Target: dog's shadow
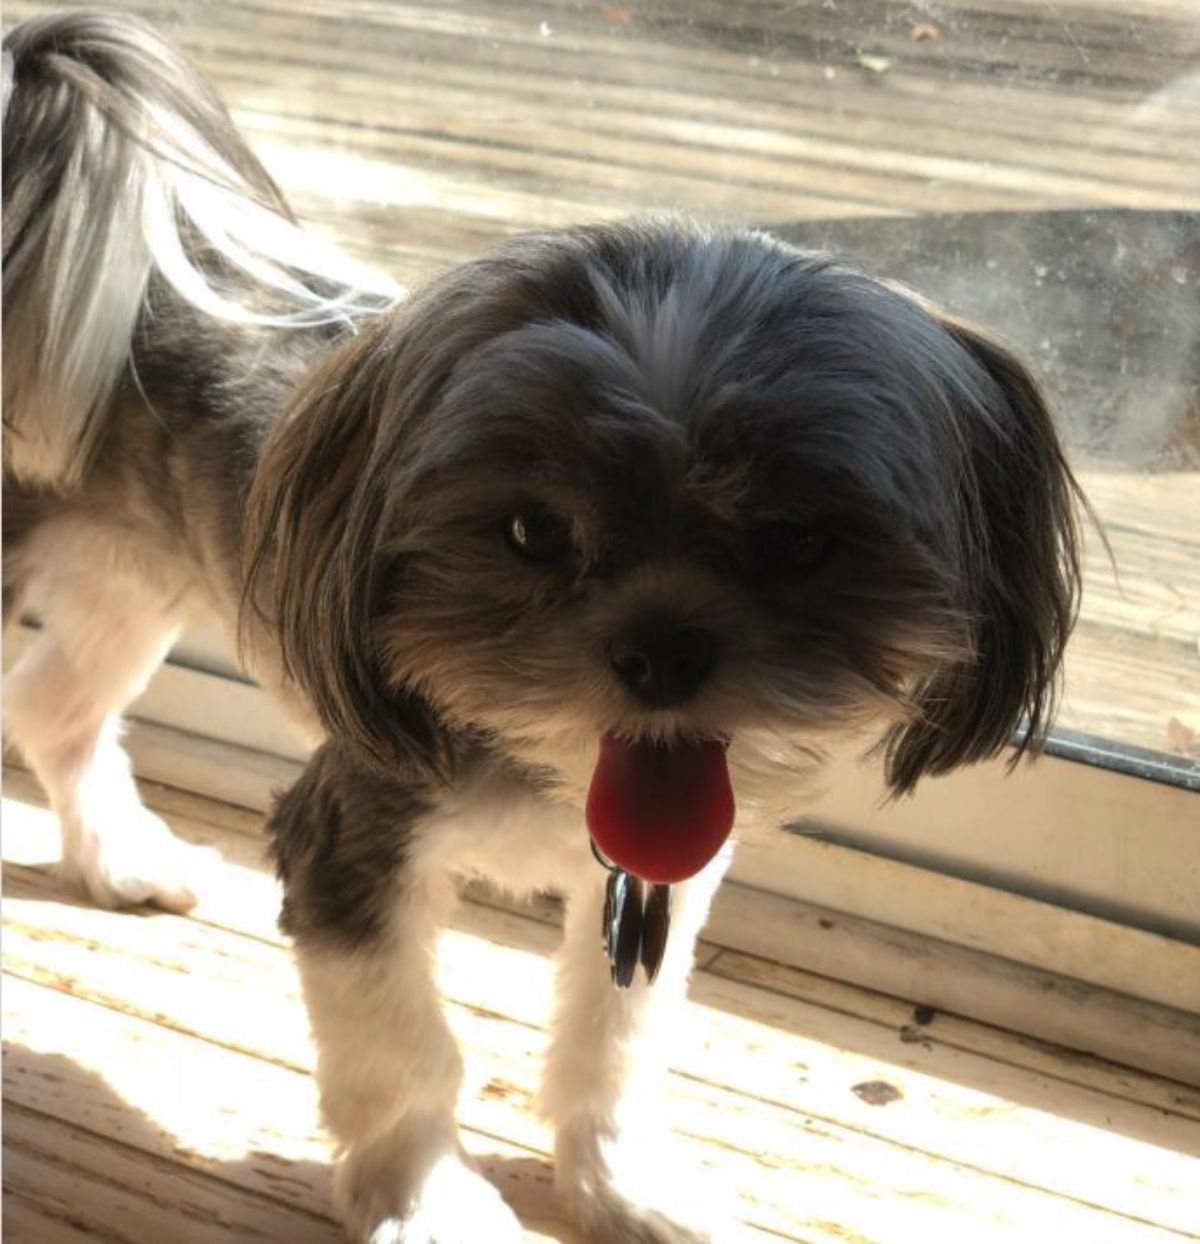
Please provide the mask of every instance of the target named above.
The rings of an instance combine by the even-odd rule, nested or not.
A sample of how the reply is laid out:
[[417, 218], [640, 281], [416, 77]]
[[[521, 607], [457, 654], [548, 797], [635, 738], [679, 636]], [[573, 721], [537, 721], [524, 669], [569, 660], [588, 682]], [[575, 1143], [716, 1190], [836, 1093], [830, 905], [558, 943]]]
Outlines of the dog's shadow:
[[[346, 1238], [332, 1216], [329, 1165], [257, 1150], [232, 1160], [215, 1158], [176, 1135], [123, 1098], [103, 1077], [63, 1056], [5, 1040], [3, 1058], [5, 1110], [4, 1144], [6, 1225], [20, 1238], [22, 1220], [32, 1232], [52, 1230], [51, 1222], [104, 1235], [139, 1223], [155, 1239], [155, 1224], [176, 1238], [188, 1237], [187, 1222], [207, 1224], [197, 1238], [208, 1238], [212, 1227], [229, 1228], [228, 1238], [298, 1244], [338, 1244]], [[489, 1155], [476, 1162], [482, 1173], [501, 1189], [526, 1222], [530, 1240], [580, 1244], [580, 1237], [563, 1223], [544, 1217], [539, 1208], [549, 1203], [552, 1175], [548, 1160]]]

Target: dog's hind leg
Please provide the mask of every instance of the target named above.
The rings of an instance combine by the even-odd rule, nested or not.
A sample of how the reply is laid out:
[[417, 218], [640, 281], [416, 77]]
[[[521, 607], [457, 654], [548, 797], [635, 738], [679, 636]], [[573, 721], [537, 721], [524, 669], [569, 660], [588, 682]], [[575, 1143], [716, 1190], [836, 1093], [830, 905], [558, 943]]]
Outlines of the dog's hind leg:
[[178, 631], [178, 620], [164, 598], [127, 577], [56, 575], [39, 604], [44, 628], [6, 680], [5, 721], [8, 737], [37, 775], [61, 824], [63, 873], [104, 907], [151, 903], [173, 910], [187, 910], [197, 902], [196, 886], [213, 854], [181, 843], [158, 817], [143, 806], [120, 738], [121, 712], [143, 691]]

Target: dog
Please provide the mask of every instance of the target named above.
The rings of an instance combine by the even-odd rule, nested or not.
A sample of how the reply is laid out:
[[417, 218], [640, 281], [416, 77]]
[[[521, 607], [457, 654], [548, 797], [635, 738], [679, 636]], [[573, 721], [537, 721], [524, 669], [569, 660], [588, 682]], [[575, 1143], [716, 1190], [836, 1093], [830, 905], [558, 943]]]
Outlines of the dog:
[[[1078, 595], [1077, 490], [1036, 382], [1002, 345], [834, 257], [793, 249], [761, 233], [659, 219], [522, 236], [442, 274], [411, 296], [305, 233], [211, 89], [175, 49], [133, 17], [77, 12], [21, 24], [4, 41], [4, 592], [8, 618], [36, 598], [43, 629], [8, 681], [7, 726], [62, 821], [64, 870], [99, 904], [191, 905], [196, 860], [140, 802], [118, 734], [119, 717], [165, 656], [187, 610], [208, 610], [239, 640], [248, 667], [311, 733], [316, 749], [301, 777], [278, 801], [268, 826], [315, 1040], [323, 1117], [339, 1147], [335, 1196], [354, 1239], [421, 1244], [519, 1240], [518, 1220], [460, 1152], [453, 1113], [462, 1072], [431, 973], [432, 948], [465, 875], [520, 893], [557, 890], [568, 904], [543, 1102], [555, 1134], [555, 1183], [567, 1212], [601, 1244], [700, 1241], [705, 1230], [633, 1193], [623, 1126], [664, 1025], [685, 993], [693, 945], [737, 839], [795, 815], [832, 744], [849, 737], [875, 740], [893, 792], [1015, 745], [1015, 758], [1045, 731]], [[666, 901], [654, 963], [639, 971], [653, 903]]]

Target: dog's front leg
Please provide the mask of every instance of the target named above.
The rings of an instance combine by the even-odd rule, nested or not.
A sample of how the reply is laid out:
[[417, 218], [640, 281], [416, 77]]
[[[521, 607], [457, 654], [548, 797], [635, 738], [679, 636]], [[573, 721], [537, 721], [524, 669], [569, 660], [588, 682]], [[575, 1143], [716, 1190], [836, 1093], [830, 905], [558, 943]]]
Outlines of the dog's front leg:
[[710, 1239], [705, 1228], [690, 1225], [697, 1209], [692, 1191], [671, 1175], [672, 1164], [663, 1157], [651, 1103], [658, 1097], [667, 1045], [673, 1036], [685, 1039], [682, 1010], [697, 937], [728, 861], [721, 857], [691, 881], [674, 887], [671, 927], [662, 969], [653, 985], [647, 984], [640, 970], [631, 989], [615, 987], [601, 943], [605, 874], [598, 868], [570, 898], [564, 943], [558, 968], [556, 1014], [544, 1080], [543, 1105], [556, 1133], [556, 1186], [567, 1209], [597, 1244], [679, 1244]]
[[318, 1051], [317, 1074], [323, 1119], [339, 1147], [334, 1196], [353, 1239], [374, 1244], [508, 1244], [523, 1238], [519, 1222], [491, 1185], [465, 1162], [458, 1140], [455, 1110], [461, 1079], [461, 1058], [445, 1020], [434, 978], [435, 941], [455, 899], [451, 880], [441, 873], [422, 874], [415, 864], [425, 806], [421, 793], [385, 783], [352, 767], [327, 745], [319, 751], [298, 785], [281, 800], [271, 826], [285, 891], [285, 924], [295, 938], [298, 966]]

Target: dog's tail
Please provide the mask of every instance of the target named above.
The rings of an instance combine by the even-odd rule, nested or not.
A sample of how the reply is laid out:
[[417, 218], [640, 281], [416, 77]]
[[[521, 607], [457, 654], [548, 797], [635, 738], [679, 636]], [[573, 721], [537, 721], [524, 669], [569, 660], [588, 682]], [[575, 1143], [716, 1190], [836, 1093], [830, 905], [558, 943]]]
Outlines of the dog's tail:
[[84, 473], [115, 387], [122, 375], [151, 277], [157, 273], [200, 312], [243, 324], [283, 326], [313, 325], [379, 311], [401, 292], [386, 278], [299, 229], [274, 182], [240, 136], [213, 90], [181, 54], [146, 25], [129, 15], [79, 12], [31, 19], [12, 30], [3, 43], [3, 393], [6, 470], [22, 482], [59, 488], [75, 483]]

